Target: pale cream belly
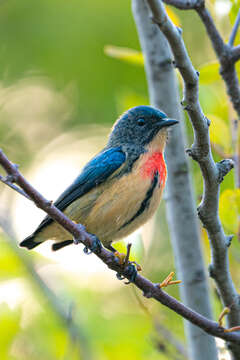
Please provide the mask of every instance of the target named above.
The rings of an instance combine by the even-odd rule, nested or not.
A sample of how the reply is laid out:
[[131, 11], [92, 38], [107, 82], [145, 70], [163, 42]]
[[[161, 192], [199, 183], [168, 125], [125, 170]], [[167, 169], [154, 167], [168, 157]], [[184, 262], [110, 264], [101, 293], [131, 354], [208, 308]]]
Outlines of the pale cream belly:
[[[88, 232], [95, 234], [105, 246], [128, 235], [146, 222], [153, 214], [156, 210], [159, 204], [163, 188], [156, 184], [151, 198], [148, 203], [144, 211], [131, 222], [125, 226], [124, 225], [137, 214], [145, 198], [148, 191], [152, 184], [151, 178], [143, 179], [139, 179], [139, 174], [134, 172], [117, 180], [113, 180], [107, 190], [101, 185], [92, 190], [69, 206], [64, 212], [68, 216], [77, 223], [83, 224]], [[71, 235], [56, 223], [54, 222], [42, 230], [37, 237], [36, 241], [43, 241], [49, 239], [57, 241], [72, 240]]]
[[151, 185], [150, 179], [141, 181], [134, 181], [133, 176], [131, 176], [131, 181], [125, 181], [123, 178], [122, 181], [118, 181], [116, 187], [115, 185], [111, 192], [111, 198], [106, 192], [99, 198], [96, 204], [86, 220], [86, 227], [88, 231], [97, 235], [104, 245], [108, 245], [112, 242], [125, 237], [147, 221], [153, 214], [159, 205], [161, 194], [161, 190], [157, 184], [152, 197], [148, 205], [144, 211], [131, 222], [127, 224], [137, 213], [141, 207], [142, 204]]

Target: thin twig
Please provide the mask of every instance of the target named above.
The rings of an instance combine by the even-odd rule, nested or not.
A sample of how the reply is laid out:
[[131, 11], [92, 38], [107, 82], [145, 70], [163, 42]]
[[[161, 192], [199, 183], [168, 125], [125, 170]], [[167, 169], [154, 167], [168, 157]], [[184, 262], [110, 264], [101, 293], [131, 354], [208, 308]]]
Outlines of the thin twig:
[[202, 21], [204, 25], [208, 35], [211, 41], [212, 46], [216, 54], [220, 64], [220, 74], [224, 80], [227, 92], [233, 105], [235, 110], [240, 118], [240, 91], [238, 78], [235, 67], [235, 62], [240, 59], [240, 51], [239, 46], [232, 48], [229, 44], [225, 44], [221, 35], [217, 28], [209, 11], [206, 9], [204, 0], [189, 0], [189, 4], [187, 7], [188, 0], [162, 0], [167, 4], [172, 5], [180, 9], [195, 9]]
[[132, 245], [132, 243], [128, 243], [127, 246], [127, 252], [126, 256], [124, 260], [124, 268], [126, 268], [128, 266], [130, 254]]
[[235, 67], [235, 61], [237, 60], [236, 53], [228, 44], [225, 44], [219, 32], [216, 27], [212, 17], [209, 11], [203, 6], [200, 7], [196, 8], [196, 10], [202, 21], [205, 26], [208, 35], [211, 41], [212, 46], [216, 54], [220, 64], [220, 74], [224, 81], [228, 94], [236, 112], [237, 112], [239, 119], [240, 117], [240, 93], [239, 82]]
[[239, 9], [235, 22], [235, 23], [233, 27], [232, 32], [230, 36], [228, 44], [231, 46], [233, 46], [240, 23], [240, 9]]
[[[202, 329], [209, 334], [236, 343], [240, 343], [240, 333], [234, 332], [224, 333], [224, 328], [220, 327], [218, 323], [210, 320], [192, 310], [166, 293], [155, 284], [142, 276], [137, 274], [133, 282], [137, 287], [143, 291], [143, 295], [147, 298], [153, 298]], [[16, 182], [32, 199], [36, 205], [47, 213], [48, 215], [62, 226], [87, 247], [92, 248], [94, 244], [94, 239], [92, 235], [87, 233], [84, 229], [84, 227], [74, 223], [59, 210], [50, 202], [44, 198], [41, 194], [28, 183], [18, 170], [8, 159], [4, 153], [0, 149], [0, 163], [7, 173], [13, 176]], [[94, 253], [110, 268], [131, 281], [132, 279], [132, 275], [120, 265], [117, 257], [111, 252], [102, 247], [99, 251], [95, 250]]]
[[3, 182], [3, 183], [11, 188], [16, 191], [20, 194], [27, 198], [27, 199], [31, 200], [29, 196], [20, 188], [18, 187], [10, 181], [9, 181], [8, 177], [4, 177], [0, 175], [0, 181]]

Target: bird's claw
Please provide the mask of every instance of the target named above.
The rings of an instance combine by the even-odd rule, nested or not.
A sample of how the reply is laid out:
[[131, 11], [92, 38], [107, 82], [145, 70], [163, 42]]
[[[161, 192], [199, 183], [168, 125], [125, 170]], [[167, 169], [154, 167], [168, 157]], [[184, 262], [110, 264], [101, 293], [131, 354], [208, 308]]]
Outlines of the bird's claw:
[[95, 253], [100, 253], [102, 248], [102, 244], [100, 240], [94, 235], [91, 235], [91, 236], [93, 239], [93, 243], [91, 247], [89, 247], [85, 246], [83, 250], [84, 253], [88, 255], [89, 255], [94, 252]]
[[124, 272], [124, 275], [118, 272], [116, 275], [116, 277], [120, 280], [122, 280], [127, 277], [130, 277], [129, 281], [124, 284], [128, 284], [135, 281], [138, 271], [141, 271], [141, 266], [134, 261], [129, 261], [130, 253], [131, 248], [132, 244], [128, 244], [127, 247], [127, 253], [126, 255], [118, 252], [115, 252], [114, 255], [118, 258], [120, 266], [123, 267]]
[[127, 267], [123, 276], [121, 273], [117, 273], [116, 276], [118, 280], [122, 280], [126, 278], [127, 277], [129, 277], [129, 281], [127, 282], [125, 282], [125, 284], [129, 284], [135, 281], [136, 277], [138, 272], [136, 266], [132, 263], [130, 263]]

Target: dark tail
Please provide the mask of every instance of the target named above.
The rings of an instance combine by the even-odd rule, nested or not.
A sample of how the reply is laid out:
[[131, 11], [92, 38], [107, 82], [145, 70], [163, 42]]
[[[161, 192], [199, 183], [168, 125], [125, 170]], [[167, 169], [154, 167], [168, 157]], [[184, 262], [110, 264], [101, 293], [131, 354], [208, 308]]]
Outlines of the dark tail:
[[24, 247], [25, 247], [30, 250], [34, 248], [40, 244], [40, 242], [35, 242], [34, 239], [35, 235], [33, 234], [29, 236], [22, 241], [19, 245], [19, 246]]
[[65, 241], [54, 243], [52, 246], [52, 250], [55, 251], [56, 251], [64, 247], [73, 243], [73, 240], [65, 240]]

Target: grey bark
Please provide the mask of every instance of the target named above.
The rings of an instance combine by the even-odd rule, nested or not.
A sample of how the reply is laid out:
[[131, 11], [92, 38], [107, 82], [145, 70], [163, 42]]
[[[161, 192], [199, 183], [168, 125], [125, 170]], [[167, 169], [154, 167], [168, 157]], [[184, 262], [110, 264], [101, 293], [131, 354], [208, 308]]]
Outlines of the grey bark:
[[[180, 286], [180, 292], [182, 300], [185, 304], [208, 318], [212, 317], [207, 281], [205, 272], [196, 213], [193, 197], [193, 193], [188, 164], [184, 149], [184, 124], [181, 120], [181, 126], [176, 127], [172, 130], [166, 152], [166, 158], [168, 170], [167, 193], [166, 200], [167, 216], [178, 276], [183, 282]], [[170, 118], [183, 119], [181, 108], [176, 78], [172, 62], [172, 55], [166, 39], [161, 33], [156, 25], [151, 23], [147, 6], [144, 0], [132, 0], [132, 6], [133, 12], [139, 35], [139, 37], [145, 60], [145, 66], [150, 96], [151, 104], [165, 111]], [[203, 358], [206, 360], [212, 360], [217, 359], [217, 351], [214, 338], [210, 337], [200, 329], [186, 321], [185, 328], [187, 337], [189, 354], [191, 359], [198, 360]]]

